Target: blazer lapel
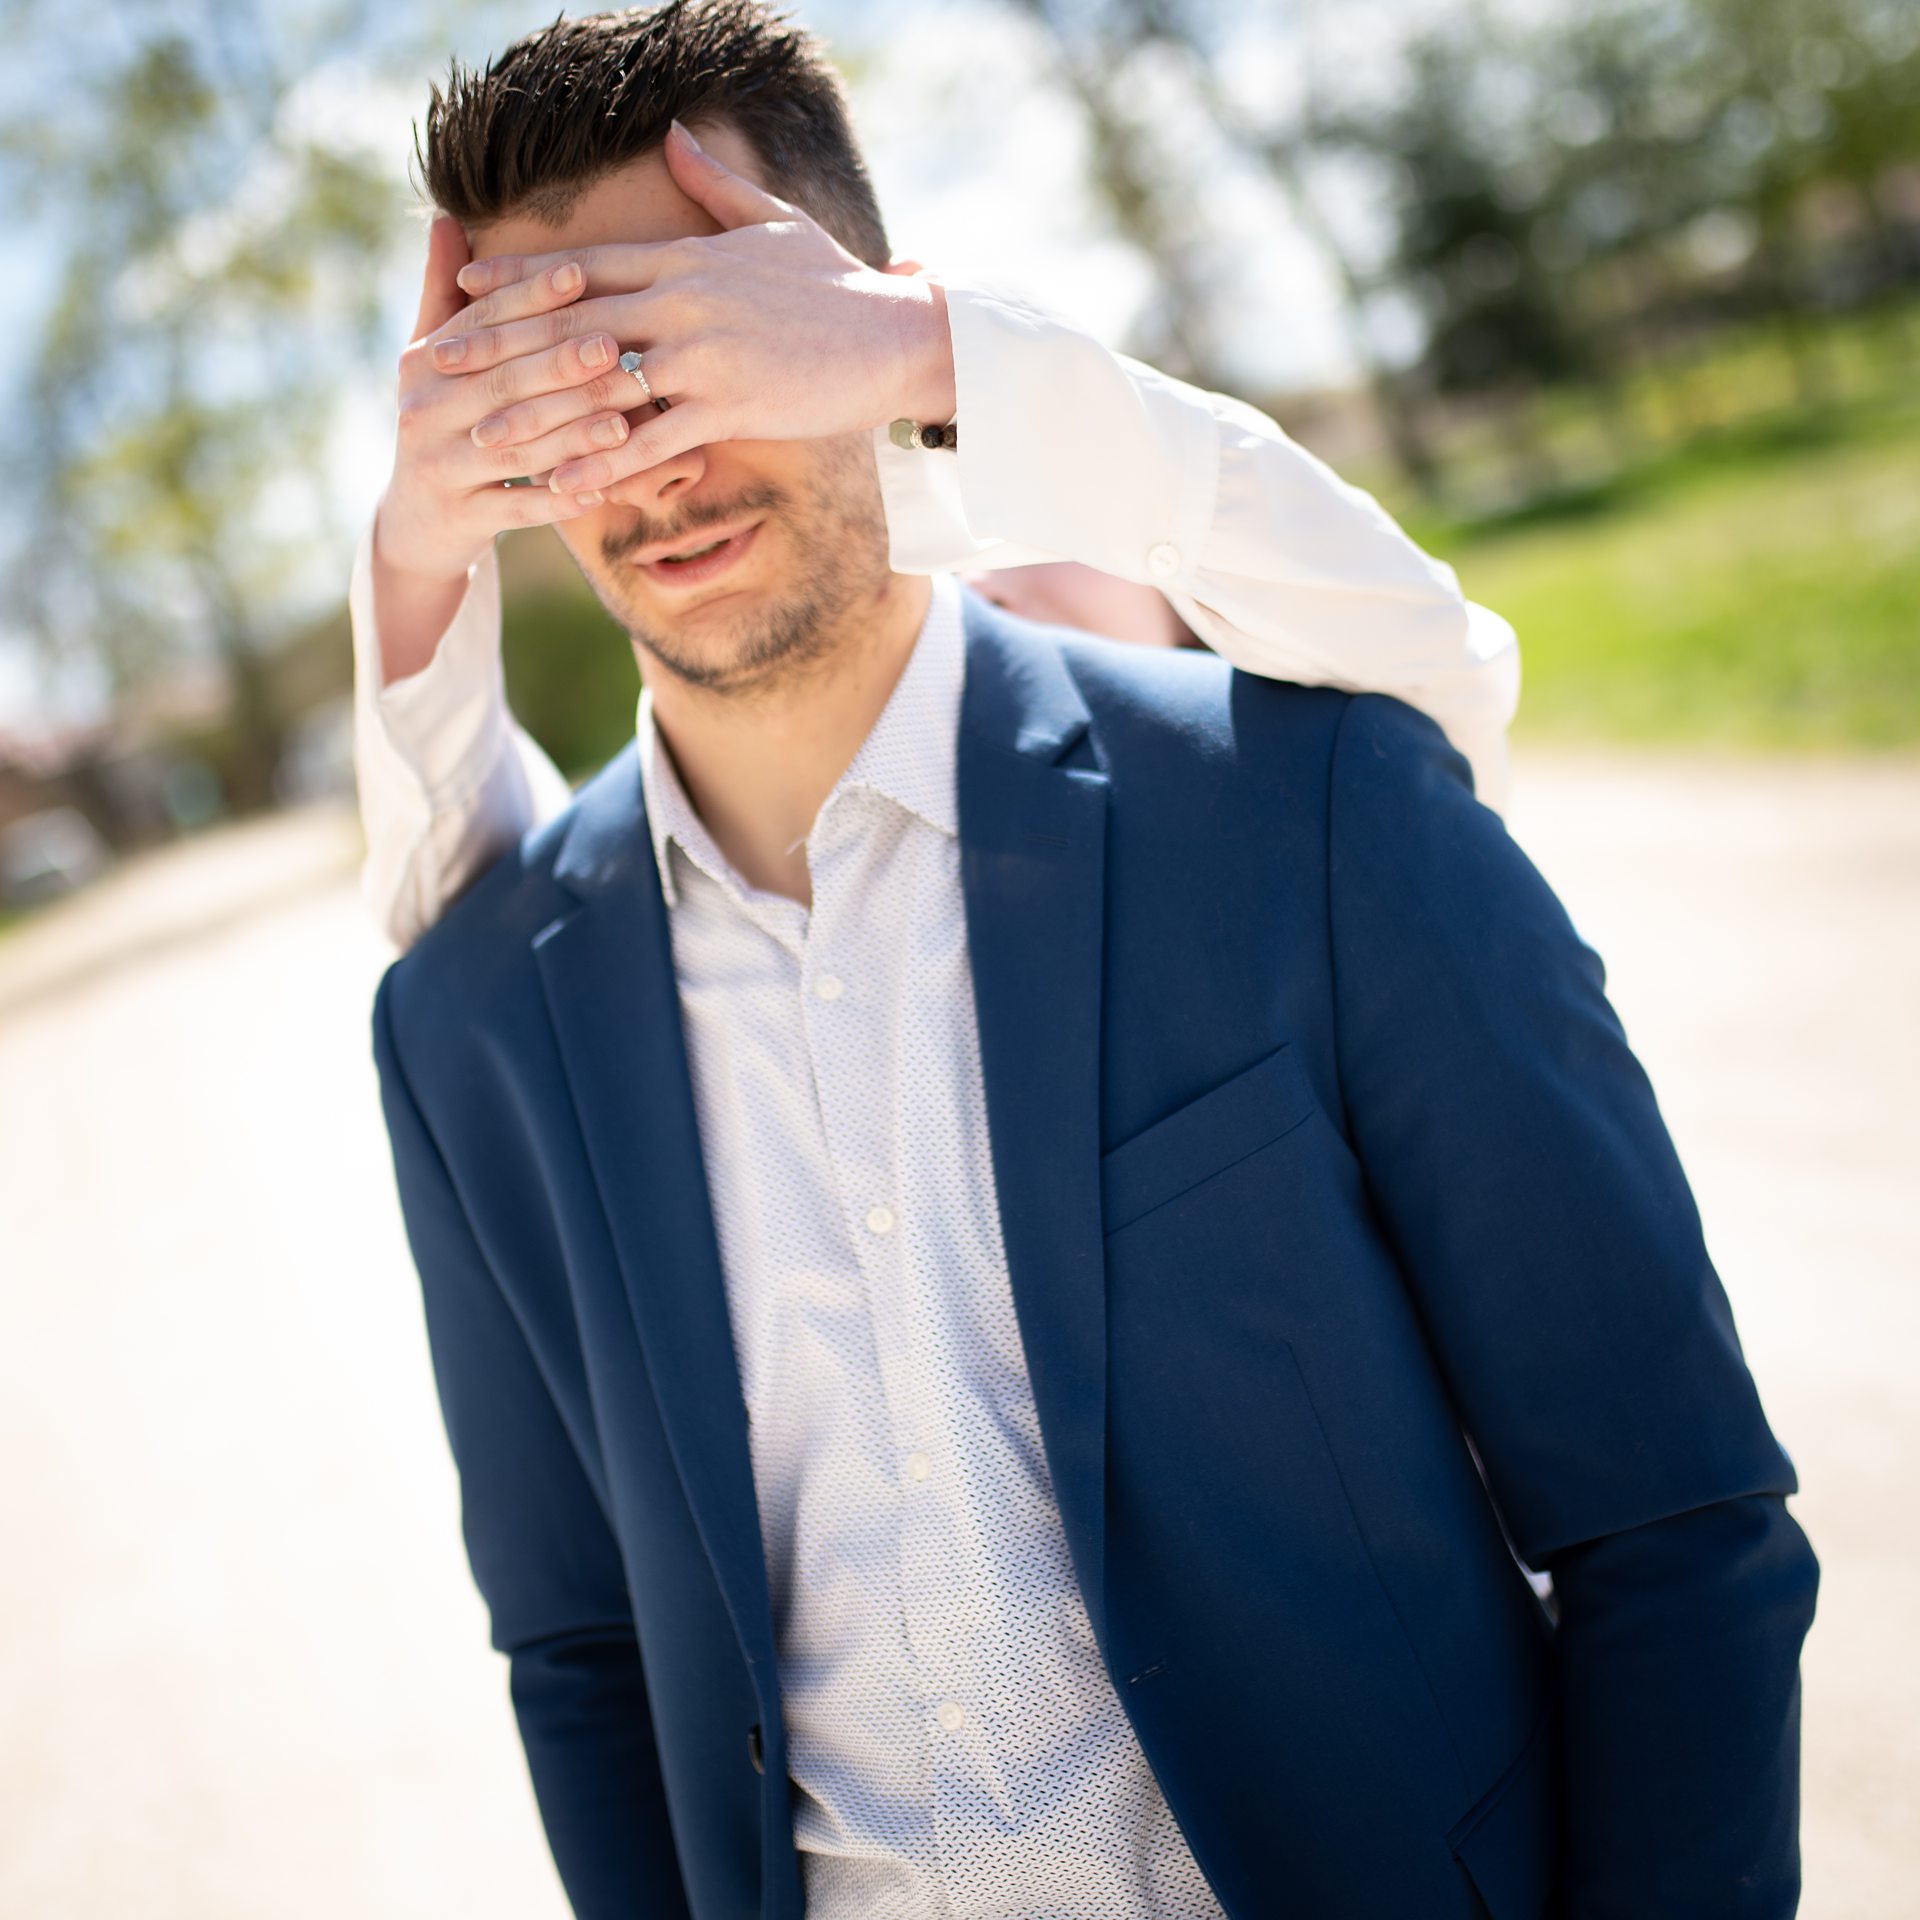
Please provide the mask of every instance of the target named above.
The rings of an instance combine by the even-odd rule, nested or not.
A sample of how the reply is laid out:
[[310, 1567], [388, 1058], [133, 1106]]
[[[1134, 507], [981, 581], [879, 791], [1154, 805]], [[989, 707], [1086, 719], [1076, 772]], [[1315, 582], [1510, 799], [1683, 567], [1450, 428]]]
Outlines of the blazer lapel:
[[986, 601], [967, 591], [968, 661], [957, 770], [963, 888], [997, 1196], [1014, 1300], [1054, 1487], [1080, 1585], [1097, 1635], [1104, 1645], [1103, 1560], [1106, 1392], [1105, 1281], [1099, 1189], [1099, 1052], [1107, 781], [1093, 765], [1062, 765], [1085, 734], [1089, 715], [1055, 644], [1035, 634], [1014, 631]]
[[578, 802], [555, 873], [581, 904], [537, 935], [535, 946], [548, 1008], [669, 1446], [746, 1657], [770, 1696], [774, 1690], [774, 1637], [741, 1390], [686, 1061], [666, 911], [645, 816], [637, 750], [630, 748], [597, 777]]
[[[1104, 1261], [1099, 1193], [1099, 1050], [1107, 778], [1093, 765], [1066, 764], [1087, 731], [1088, 712], [1055, 646], [1011, 626], [972, 591], [964, 595], [969, 656], [956, 763], [963, 886], [996, 1189], [1014, 1301], [1055, 1492], [1085, 1603], [1102, 1640], [1106, 1374]], [[670, 1448], [745, 1654], [770, 1694], [775, 1691], [774, 1638], [745, 1418], [680, 1021], [667, 918], [647, 829], [636, 750], [628, 749], [596, 779], [576, 804], [555, 874], [580, 904], [537, 936], [537, 959], [555, 1033]]]

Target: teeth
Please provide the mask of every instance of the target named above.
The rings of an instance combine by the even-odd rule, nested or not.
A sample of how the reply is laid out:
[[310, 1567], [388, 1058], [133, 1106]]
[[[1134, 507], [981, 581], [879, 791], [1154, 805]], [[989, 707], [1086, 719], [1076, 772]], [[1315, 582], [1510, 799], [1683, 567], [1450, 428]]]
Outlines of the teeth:
[[731, 536], [724, 536], [706, 546], [663, 557], [666, 563], [683, 563], [715, 551], [719, 546], [724, 545]]

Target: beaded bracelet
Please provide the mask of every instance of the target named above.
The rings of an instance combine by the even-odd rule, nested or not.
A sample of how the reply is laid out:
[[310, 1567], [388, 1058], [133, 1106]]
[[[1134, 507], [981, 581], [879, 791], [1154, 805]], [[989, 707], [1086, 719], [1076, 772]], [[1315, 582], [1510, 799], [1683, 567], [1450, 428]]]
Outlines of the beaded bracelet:
[[903, 418], [891, 422], [888, 435], [893, 444], [904, 449], [957, 450], [957, 424], [922, 424]]

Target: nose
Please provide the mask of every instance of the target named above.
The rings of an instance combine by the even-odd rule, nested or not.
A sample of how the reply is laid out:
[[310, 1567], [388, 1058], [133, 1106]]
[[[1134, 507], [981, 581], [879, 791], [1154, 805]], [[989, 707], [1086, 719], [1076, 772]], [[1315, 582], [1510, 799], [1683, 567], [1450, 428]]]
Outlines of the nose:
[[[650, 513], [671, 512], [682, 496], [693, 491], [704, 477], [708, 467], [704, 449], [697, 447], [685, 450], [639, 472], [619, 480], [605, 490], [609, 501]], [[642, 408], [641, 413], [647, 420], [655, 417], [651, 408]], [[631, 425], [643, 424], [639, 416], [629, 416]]]

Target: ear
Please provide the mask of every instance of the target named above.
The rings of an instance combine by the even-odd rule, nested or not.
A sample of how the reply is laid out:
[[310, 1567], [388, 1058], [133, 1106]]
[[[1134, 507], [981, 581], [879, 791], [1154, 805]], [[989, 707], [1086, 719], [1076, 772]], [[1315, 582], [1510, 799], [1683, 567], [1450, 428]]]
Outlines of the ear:
[[674, 120], [663, 148], [669, 171], [680, 189], [727, 229], [798, 218], [797, 209], [734, 172], [700, 146], [681, 122]]

